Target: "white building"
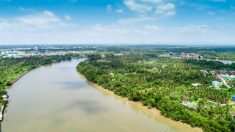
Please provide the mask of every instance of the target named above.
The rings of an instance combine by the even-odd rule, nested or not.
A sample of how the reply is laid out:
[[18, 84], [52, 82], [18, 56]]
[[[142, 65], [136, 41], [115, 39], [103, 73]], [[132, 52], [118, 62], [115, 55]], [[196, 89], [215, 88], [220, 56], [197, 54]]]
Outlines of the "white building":
[[194, 87], [197, 87], [201, 85], [200, 83], [192, 83], [193, 88]]
[[217, 88], [221, 87], [221, 86], [224, 84], [218, 81], [212, 81], [212, 85]]

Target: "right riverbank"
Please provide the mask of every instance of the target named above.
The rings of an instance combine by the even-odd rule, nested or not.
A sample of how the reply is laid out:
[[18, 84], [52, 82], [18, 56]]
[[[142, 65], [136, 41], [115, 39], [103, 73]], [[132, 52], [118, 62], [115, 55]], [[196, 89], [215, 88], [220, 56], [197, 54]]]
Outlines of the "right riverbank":
[[154, 108], [150, 108], [146, 106], [145, 106], [140, 102], [138, 102], [132, 101], [127, 98], [122, 97], [115, 94], [114, 92], [104, 88], [104, 87], [101, 86], [92, 82], [88, 81], [85, 76], [80, 73], [78, 73], [81, 78], [88, 82], [91, 85], [96, 89], [102, 92], [103, 94], [112, 96], [118, 100], [126, 104], [128, 104], [132, 106], [132, 108], [138, 111], [142, 112], [146, 115], [156, 120], [161, 121], [169, 125], [182, 132], [200, 132], [204, 131], [200, 128], [196, 127], [192, 127], [189, 125], [185, 123], [179, 121], [175, 121], [170, 118], [164, 117], [158, 109]]
[[[201, 70], [203, 68], [192, 64], [186, 60], [179, 60], [164, 58], [160, 58], [154, 59], [150, 57], [149, 60], [147, 55], [139, 54], [135, 52], [134, 54], [128, 53], [121, 56], [116, 56], [111, 53], [104, 55], [106, 54], [99, 53], [89, 56], [88, 60], [80, 63], [77, 67], [77, 71], [86, 77], [86, 79], [107, 89], [113, 92], [117, 95], [135, 102], [139, 102], [149, 108], [154, 108], [159, 110], [162, 115], [173, 120], [182, 122], [190, 125], [193, 127], [197, 127], [201, 128], [205, 131], [224, 131], [229, 132], [234, 130], [233, 118], [230, 112], [230, 109], [225, 106], [218, 107], [213, 104], [208, 103], [207, 100], [214, 100], [219, 103], [228, 101], [230, 92], [226, 93], [222, 90], [215, 89], [209, 85], [214, 78], [211, 74], [205, 75], [203, 77]], [[194, 82], [200, 83], [201, 87], [193, 87]], [[185, 106], [184, 102], [189, 102]], [[225, 111], [221, 110], [223, 109], [228, 109]]]

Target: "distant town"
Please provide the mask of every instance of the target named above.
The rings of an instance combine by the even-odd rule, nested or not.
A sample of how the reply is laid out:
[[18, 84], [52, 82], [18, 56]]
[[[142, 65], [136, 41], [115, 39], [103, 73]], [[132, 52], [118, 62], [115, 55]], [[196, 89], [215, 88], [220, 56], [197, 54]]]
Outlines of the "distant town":
[[0, 57], [5, 58], [24, 58], [36, 56], [52, 56], [61, 55], [74, 54], [89, 53], [93, 52], [91, 50], [89, 51], [90, 50], [85, 51], [81, 51], [82, 48], [80, 47], [74, 47], [69, 49], [54, 47], [45, 47], [47, 48], [41, 47], [33, 47], [31, 48], [12, 48], [0, 49]]

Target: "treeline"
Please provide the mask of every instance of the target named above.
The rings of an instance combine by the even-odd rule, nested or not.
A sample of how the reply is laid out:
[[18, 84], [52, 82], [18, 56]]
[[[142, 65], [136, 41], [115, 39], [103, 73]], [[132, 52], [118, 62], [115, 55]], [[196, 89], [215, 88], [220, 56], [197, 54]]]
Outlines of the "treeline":
[[[200, 70], [204, 66], [186, 62], [182, 60], [175, 60], [167, 58], [157, 58], [153, 61], [153, 57], [146, 54], [131, 53], [131, 52], [122, 56], [116, 56], [109, 53], [104, 55], [98, 54], [89, 55], [87, 61], [81, 63], [77, 66], [77, 70], [85, 76], [90, 81], [98, 84], [112, 91], [116, 94], [134, 101], [138, 101], [149, 107], [153, 107], [159, 109], [162, 115], [169, 117], [175, 120], [187, 123], [193, 126], [202, 127], [204, 131], [209, 131], [213, 132], [220, 131], [226, 132], [235, 131], [235, 121], [230, 112], [232, 106], [226, 105], [215, 105], [222, 103], [227, 103], [230, 98], [231, 93], [227, 92], [227, 93], [222, 90], [216, 90], [210, 87], [210, 84], [214, 77], [210, 74], [204, 75]], [[196, 109], [186, 107], [181, 104], [186, 97], [188, 100], [197, 102], [198, 106]], [[199, 87], [192, 87], [191, 83], [198, 83], [203, 84]]]
[[235, 63], [231, 64], [232, 65], [224, 64], [221, 62], [215, 61], [199, 60], [187, 60], [184, 62], [191, 64], [199, 66], [205, 69], [216, 70], [234, 70], [235, 68]]
[[206, 58], [209, 59], [215, 59], [213, 60], [217, 59], [222, 60], [226, 60], [235, 61], [235, 50], [231, 51], [225, 50], [226, 51], [216, 52], [201, 52], [200, 54]]

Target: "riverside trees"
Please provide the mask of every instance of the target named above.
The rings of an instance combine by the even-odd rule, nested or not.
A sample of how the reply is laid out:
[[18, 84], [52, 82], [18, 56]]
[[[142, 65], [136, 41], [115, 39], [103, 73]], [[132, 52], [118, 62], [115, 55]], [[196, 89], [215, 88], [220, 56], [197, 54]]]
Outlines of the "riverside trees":
[[[211, 87], [211, 81], [215, 78], [209, 73], [206, 75], [200, 71], [203, 68], [212, 68], [203, 62], [194, 62], [165, 58], [157, 57], [153, 55], [149, 56], [148, 52], [140, 53], [130, 51], [120, 57], [112, 53], [99, 53], [88, 56], [88, 60], [79, 64], [76, 69], [85, 76], [88, 80], [98, 84], [112, 91], [118, 95], [122, 96], [134, 101], [139, 101], [147, 106], [159, 109], [163, 115], [171, 118], [175, 120], [179, 120], [194, 126], [202, 127], [206, 131], [234, 131], [234, 119], [231, 115], [230, 110], [231, 106], [227, 105], [220, 105], [225, 104], [230, 100], [231, 94], [235, 91], [231, 91], [224, 89], [216, 89]], [[186, 100], [190, 102], [195, 102], [198, 104], [196, 109], [189, 108], [181, 104], [181, 102]], [[200, 83], [201, 85], [193, 88], [192, 83]]]

